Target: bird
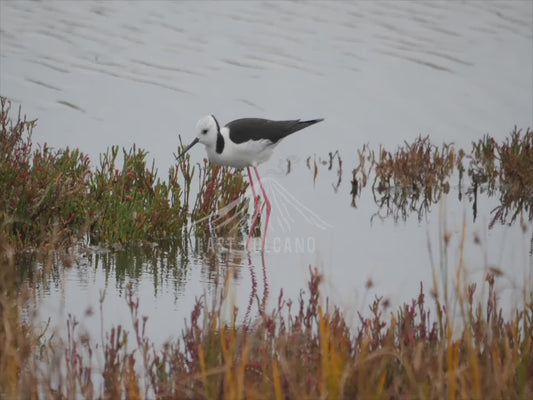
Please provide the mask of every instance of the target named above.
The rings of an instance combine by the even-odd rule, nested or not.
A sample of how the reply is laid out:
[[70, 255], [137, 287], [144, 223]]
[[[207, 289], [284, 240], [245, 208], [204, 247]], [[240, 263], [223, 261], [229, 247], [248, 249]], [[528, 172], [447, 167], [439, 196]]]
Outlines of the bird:
[[299, 119], [289, 120], [272, 120], [260, 118], [242, 118], [234, 120], [221, 127], [214, 115], [206, 115], [199, 120], [196, 125], [196, 137], [181, 153], [177, 158], [181, 157], [199, 142], [204, 145], [209, 161], [222, 166], [228, 166], [236, 168], [247, 168], [250, 184], [254, 198], [254, 213], [246, 247], [249, 247], [257, 221], [259, 213], [259, 201], [252, 176], [251, 168], [253, 168], [265, 200], [267, 213], [262, 245], [263, 254], [266, 246], [266, 240], [272, 207], [259, 173], [257, 166], [267, 161], [272, 155], [274, 149], [285, 137], [324, 120], [321, 118], [303, 121]]

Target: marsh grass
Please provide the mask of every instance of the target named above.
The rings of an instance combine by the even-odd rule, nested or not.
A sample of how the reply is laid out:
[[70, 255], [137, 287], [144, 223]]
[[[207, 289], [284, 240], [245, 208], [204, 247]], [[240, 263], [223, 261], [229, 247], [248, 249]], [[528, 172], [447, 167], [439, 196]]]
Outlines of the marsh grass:
[[472, 162], [469, 170], [472, 180], [485, 182], [490, 193], [498, 192], [500, 201], [499, 206], [493, 210], [494, 215], [490, 226], [499, 221], [501, 224], [514, 222], [520, 214], [524, 214], [526, 219], [533, 220], [533, 131], [528, 130], [524, 133], [516, 128], [504, 142], [499, 144], [487, 136], [474, 145]]
[[[81, 241], [93, 245], [110, 245], [144, 241], [149, 242], [165, 239], [188, 240], [187, 222], [192, 218], [196, 219], [216, 213], [233, 201], [234, 209], [243, 213], [248, 203], [241, 195], [248, 187], [240, 172], [233, 173], [227, 168], [216, 168], [206, 163], [195, 168], [191, 166], [188, 156], [170, 168], [166, 180], [159, 179], [153, 162], [148, 166], [147, 152], [134, 146], [128, 150], [113, 146], [100, 156], [99, 163], [94, 167], [88, 157], [76, 149], [52, 150], [46, 144], [33, 148], [32, 133], [37, 121], [29, 121], [19, 112], [15, 118], [11, 118], [10, 103], [2, 97], [0, 120], [0, 223], [6, 234], [6, 240], [19, 249], [31, 247], [65, 249]], [[191, 186], [195, 179], [199, 182], [198, 197], [194, 203], [190, 204]], [[118, 165], [120, 152], [122, 165]]]
[[18, 112], [18, 117], [14, 122], [9, 118], [10, 104], [1, 97], [0, 130], [0, 208], [0, 223], [7, 233], [6, 239], [20, 248], [28, 246], [69, 246], [74, 238], [83, 233], [84, 211], [86, 200], [86, 180], [89, 173], [88, 158], [78, 151], [67, 149], [54, 152], [45, 145], [34, 150], [31, 135], [37, 121], [29, 121]]
[[[508, 314], [502, 312], [495, 286], [498, 276], [488, 270], [479, 295], [476, 284], [456, 281], [452, 288], [454, 300], [446, 300], [440, 287], [432, 288], [429, 300], [423, 286], [412, 301], [394, 309], [381, 297], [375, 297], [366, 311], [360, 309], [358, 322], [348, 322], [343, 311], [332, 305], [321, 294], [322, 276], [311, 267], [308, 286], [295, 301], [285, 298], [280, 292], [276, 306], [260, 313], [255, 320], [239, 323], [240, 309], [222, 306], [231, 296], [230, 286], [231, 272], [225, 270], [219, 280], [223, 288], [213, 302], [198, 297], [179, 339], [157, 347], [145, 333], [150, 320], [139, 313], [139, 301], [130, 285], [125, 292], [132, 319], [131, 326], [118, 325], [104, 333], [99, 345], [83, 331], [74, 316], [67, 319], [67, 338], [38, 338], [34, 328], [18, 321], [16, 306], [11, 307], [12, 316], [7, 315], [5, 297], [1, 301], [4, 325], [0, 333], [3, 351], [0, 356], [0, 393], [5, 398], [55, 398], [261, 399], [308, 399], [401, 398], [460, 399], [467, 398], [500, 399], [524, 399], [533, 396], [533, 297], [530, 292], [521, 305]], [[460, 325], [452, 309], [459, 309]]]
[[153, 162], [151, 168], [147, 168], [147, 152], [134, 146], [128, 151], [122, 150], [123, 165], [120, 169], [115, 166], [119, 150], [118, 146], [114, 146], [106, 153], [100, 156], [100, 163], [94, 173], [90, 174], [88, 197], [88, 219], [90, 223], [91, 243], [122, 243], [133, 241], [163, 239], [173, 236], [177, 239], [181, 239], [182, 227], [187, 219], [186, 207], [181, 203], [182, 191], [180, 184], [174, 179], [176, 166], [170, 169], [168, 182], [159, 180]]
[[381, 208], [385, 207], [388, 215], [392, 215], [396, 221], [400, 217], [404, 219], [410, 213], [415, 211], [421, 219], [422, 213], [438, 201], [442, 195], [448, 193], [450, 188], [449, 180], [455, 164], [455, 153], [452, 146], [445, 144], [438, 146], [431, 144], [428, 135], [424, 138], [420, 137], [410, 144], [406, 142], [404, 146], [401, 146], [393, 153], [380, 148], [378, 157], [375, 162], [375, 178], [372, 189], [376, 204]]
[[242, 200], [248, 185], [242, 174], [238, 172], [234, 173], [230, 169], [213, 164], [204, 159], [204, 163], [200, 169], [199, 180], [199, 190], [191, 218], [195, 223], [196, 236], [200, 239], [200, 246], [204, 251], [211, 237], [218, 236], [228, 238], [236, 238], [242, 235], [247, 220], [248, 204]]
[[[424, 137], [420, 136], [410, 143], [406, 142], [392, 152], [380, 146], [376, 151], [366, 144], [357, 152], [358, 163], [352, 171], [351, 188], [351, 206], [357, 208], [357, 200], [369, 183], [378, 211], [374, 216], [385, 218], [392, 217], [395, 221], [404, 220], [411, 214], [417, 215], [419, 220], [453, 187], [457, 188], [459, 202], [466, 194], [472, 205], [473, 220], [477, 219], [478, 201], [478, 194], [483, 193], [490, 197], [499, 196], [499, 204], [492, 212], [491, 227], [497, 222], [504, 224], [512, 224], [520, 216], [525, 220], [533, 221], [533, 131], [529, 128], [524, 131], [515, 127], [504, 141], [498, 143], [490, 134], [473, 143], [470, 151], [458, 148], [451, 143], [433, 144], [428, 136]], [[312, 167], [310, 156], [307, 160], [308, 169], [313, 170], [313, 183], [316, 181], [321, 166], [332, 170], [334, 155], [338, 158], [337, 174], [338, 180], [332, 185], [336, 193], [342, 179], [342, 161], [338, 153], [329, 153], [329, 163], [315, 155]]]

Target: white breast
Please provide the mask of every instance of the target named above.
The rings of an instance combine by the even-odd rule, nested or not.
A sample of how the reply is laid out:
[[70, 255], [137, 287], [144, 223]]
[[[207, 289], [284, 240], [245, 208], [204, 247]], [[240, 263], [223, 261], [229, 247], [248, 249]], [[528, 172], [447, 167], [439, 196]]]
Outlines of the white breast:
[[238, 144], [233, 143], [228, 136], [227, 128], [223, 128], [221, 131], [225, 144], [222, 154], [218, 154], [214, 146], [206, 147], [209, 160], [217, 164], [229, 166], [237, 168], [242, 168], [252, 166], [256, 166], [266, 161], [271, 157], [273, 150], [279, 142], [273, 144], [268, 140], [249, 141]]

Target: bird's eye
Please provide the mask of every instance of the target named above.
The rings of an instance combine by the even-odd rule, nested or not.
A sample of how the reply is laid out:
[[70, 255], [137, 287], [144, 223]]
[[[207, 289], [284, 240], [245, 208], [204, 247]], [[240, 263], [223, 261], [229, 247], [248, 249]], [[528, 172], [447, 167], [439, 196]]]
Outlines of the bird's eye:
[[207, 134], [208, 130], [209, 129], [203, 129], [202, 132], [202, 134]]

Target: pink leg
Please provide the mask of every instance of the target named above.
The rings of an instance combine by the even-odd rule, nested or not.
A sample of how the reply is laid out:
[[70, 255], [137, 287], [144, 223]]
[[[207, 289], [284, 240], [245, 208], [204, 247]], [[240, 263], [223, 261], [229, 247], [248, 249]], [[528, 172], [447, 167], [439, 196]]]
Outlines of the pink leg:
[[261, 180], [257, 167], [254, 167], [255, 172], [258, 179], [265, 199], [267, 211], [267, 215], [266, 220], [264, 233], [263, 238], [262, 249], [263, 255], [265, 250], [266, 244], [267, 233], [270, 219], [271, 211], [271, 204]]
[[259, 212], [259, 199], [256, 193], [256, 192], [253, 181], [251, 172], [249, 166], [247, 169], [252, 190], [254, 199], [254, 214], [252, 220], [252, 224], [249, 232], [249, 236], [247, 242], [246, 248], [249, 249], [250, 242], [252, 238], [255, 227], [257, 223]]

